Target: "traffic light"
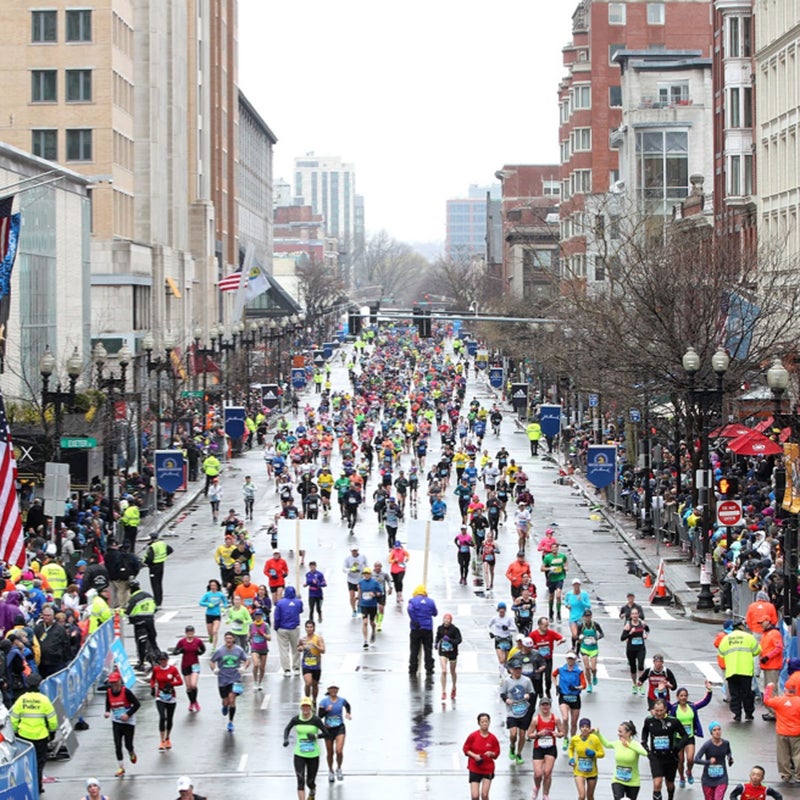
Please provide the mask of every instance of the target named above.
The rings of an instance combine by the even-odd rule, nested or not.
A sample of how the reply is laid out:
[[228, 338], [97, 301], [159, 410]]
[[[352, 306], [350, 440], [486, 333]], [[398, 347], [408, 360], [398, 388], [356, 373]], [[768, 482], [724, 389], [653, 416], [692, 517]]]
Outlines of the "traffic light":
[[738, 478], [732, 476], [721, 477], [718, 484], [719, 491], [722, 496], [733, 499], [738, 492]]
[[357, 312], [352, 311], [348, 313], [348, 329], [350, 335], [358, 336], [362, 331], [362, 316]]

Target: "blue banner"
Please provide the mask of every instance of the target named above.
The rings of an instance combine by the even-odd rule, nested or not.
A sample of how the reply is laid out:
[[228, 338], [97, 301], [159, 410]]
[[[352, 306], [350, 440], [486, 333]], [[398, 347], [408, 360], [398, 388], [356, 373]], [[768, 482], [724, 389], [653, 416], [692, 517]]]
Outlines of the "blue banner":
[[161, 450], [155, 452], [155, 470], [157, 486], [163, 491], [172, 495], [184, 486], [184, 459], [182, 451], [176, 450]]
[[489, 370], [489, 380], [491, 387], [498, 389], [503, 387], [504, 371], [502, 367], [491, 367]]
[[471, 339], [466, 341], [468, 354], [473, 357], [476, 356], [478, 348], [478, 343], [475, 339]]
[[130, 662], [121, 639], [114, 638], [110, 648], [114, 663], [121, 675], [125, 686], [133, 692], [137, 679]]
[[244, 436], [245, 430], [245, 417], [246, 413], [244, 407], [228, 406], [224, 408], [224, 413], [225, 433], [232, 439], [240, 439]]
[[307, 380], [305, 369], [292, 369], [291, 374], [291, 382], [294, 389], [302, 389], [306, 386]]
[[614, 482], [616, 478], [616, 446], [590, 445], [588, 449], [586, 473], [587, 478], [596, 488], [603, 488]]
[[5, 800], [35, 800], [39, 799], [36, 756], [34, 747], [29, 743], [18, 739], [10, 746], [16, 754], [10, 762], [0, 766], [0, 795]]
[[334, 344], [331, 342], [323, 342], [322, 346], [324, 358], [327, 360], [331, 358], [333, 353]]
[[562, 408], [561, 405], [540, 405], [540, 416], [539, 420], [542, 432], [546, 436], [556, 436], [560, 433], [561, 425]]

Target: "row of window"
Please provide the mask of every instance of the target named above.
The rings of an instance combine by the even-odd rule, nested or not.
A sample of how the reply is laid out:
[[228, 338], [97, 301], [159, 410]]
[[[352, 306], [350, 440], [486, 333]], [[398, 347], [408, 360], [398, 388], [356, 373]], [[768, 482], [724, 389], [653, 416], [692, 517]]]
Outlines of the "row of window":
[[[31, 103], [51, 103], [58, 102], [58, 71], [54, 69], [31, 70]], [[92, 69], [66, 69], [65, 74], [65, 98], [67, 102], [92, 102]]]
[[[608, 5], [608, 21], [610, 25], [625, 25], [627, 21], [627, 5], [623, 2], [610, 2]], [[665, 2], [647, 2], [647, 24], [654, 25], [665, 25]]]
[[[591, 84], [586, 84], [577, 84], [571, 88], [568, 95], [559, 103], [560, 117], [561, 124], [568, 122], [574, 110], [587, 110], [592, 108]], [[608, 86], [608, 101], [609, 107], [622, 107], [622, 98], [621, 85]]]
[[[65, 42], [92, 42], [92, 11], [88, 9], [68, 9], [65, 13]], [[31, 41], [35, 43], [54, 43], [58, 41], [58, 12], [54, 10], [33, 10], [31, 14]]]
[[[89, 129], [67, 129], [65, 133], [66, 161], [93, 161], [93, 131]], [[32, 134], [32, 143], [31, 150], [34, 155], [53, 161], [58, 161], [58, 131], [53, 129], [33, 129]]]

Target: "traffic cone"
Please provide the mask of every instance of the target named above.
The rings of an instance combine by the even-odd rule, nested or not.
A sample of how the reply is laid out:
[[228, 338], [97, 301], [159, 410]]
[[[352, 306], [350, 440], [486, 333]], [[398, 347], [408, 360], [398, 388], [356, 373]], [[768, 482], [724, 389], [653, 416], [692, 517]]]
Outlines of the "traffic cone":
[[647, 588], [651, 588], [652, 586], [652, 579], [650, 574], [648, 573], [647, 572], [644, 578], [644, 587]]
[[650, 603], [669, 603], [670, 600], [666, 585], [665, 576], [665, 564], [662, 558], [656, 575], [655, 584], [651, 591], [649, 599]]

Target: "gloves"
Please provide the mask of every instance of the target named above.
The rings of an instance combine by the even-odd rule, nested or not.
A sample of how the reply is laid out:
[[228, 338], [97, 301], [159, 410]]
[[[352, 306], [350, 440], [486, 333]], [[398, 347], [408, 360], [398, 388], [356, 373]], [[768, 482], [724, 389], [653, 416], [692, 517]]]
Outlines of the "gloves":
[[308, 734], [307, 737], [306, 737], [309, 742], [312, 742], [316, 741], [317, 736], [314, 734]]
[[587, 757], [592, 758], [596, 755], [595, 751], [592, 749], [587, 748], [585, 752]]
[[283, 742], [283, 747], [288, 747], [289, 744], [289, 740], [287, 739], [286, 738]]
[[760, 660], [760, 664], [763, 665], [767, 664], [769, 660], [770, 659], [766, 656], [761, 656]]
[[575, 763], [575, 759], [574, 758], [570, 758], [568, 763], [569, 765], [574, 767]]
[[150, 689], [150, 693], [151, 697], [155, 697], [156, 693], [156, 691], [154, 687]]

